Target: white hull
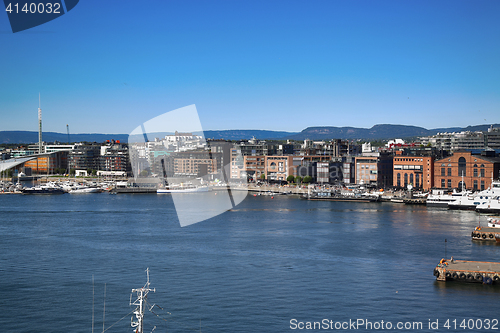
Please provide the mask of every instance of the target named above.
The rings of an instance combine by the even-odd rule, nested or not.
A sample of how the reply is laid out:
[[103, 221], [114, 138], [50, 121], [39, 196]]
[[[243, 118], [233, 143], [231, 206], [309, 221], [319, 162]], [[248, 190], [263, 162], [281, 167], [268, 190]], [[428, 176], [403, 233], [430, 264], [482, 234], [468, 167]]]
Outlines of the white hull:
[[478, 204], [475, 209], [479, 212], [482, 213], [500, 213], [500, 200], [497, 196], [495, 199], [489, 199], [488, 201]]
[[80, 188], [78, 189], [74, 189], [69, 191], [68, 193], [73, 194], [83, 194], [96, 193], [100, 193], [102, 190], [99, 188]]
[[183, 188], [181, 187], [177, 188], [159, 189], [157, 190], [157, 194], [177, 193], [191, 193], [204, 192], [208, 192], [209, 190], [210, 189], [206, 186], [203, 186], [199, 187], [189, 187]]

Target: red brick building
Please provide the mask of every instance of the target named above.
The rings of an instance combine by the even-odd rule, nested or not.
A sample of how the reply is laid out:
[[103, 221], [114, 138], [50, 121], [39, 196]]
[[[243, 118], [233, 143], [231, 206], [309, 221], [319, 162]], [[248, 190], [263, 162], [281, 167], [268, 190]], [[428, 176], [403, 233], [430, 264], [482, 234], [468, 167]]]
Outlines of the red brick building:
[[473, 155], [471, 152], [465, 151], [454, 152], [452, 156], [434, 161], [434, 179], [435, 187], [440, 188], [455, 188], [462, 189], [462, 178], [465, 188], [475, 190], [482, 190], [487, 188], [491, 185], [492, 179], [497, 179], [499, 176], [500, 162], [500, 158], [496, 157], [481, 155]]
[[397, 151], [393, 159], [393, 186], [405, 188], [410, 184], [416, 189], [429, 190], [434, 186], [434, 164], [433, 157], [427, 156], [406, 156], [399, 154], [402, 152]]

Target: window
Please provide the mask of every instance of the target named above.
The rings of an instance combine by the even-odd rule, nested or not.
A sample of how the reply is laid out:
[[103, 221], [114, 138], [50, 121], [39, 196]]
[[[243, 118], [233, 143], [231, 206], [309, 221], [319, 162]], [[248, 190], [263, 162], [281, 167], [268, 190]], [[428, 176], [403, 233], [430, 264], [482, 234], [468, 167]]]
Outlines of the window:
[[415, 176], [415, 179], [416, 187], [421, 187], [419, 176], [418, 172]]
[[405, 173], [404, 176], [404, 186], [407, 187], [408, 183], [408, 174]]
[[410, 184], [413, 184], [414, 177], [413, 173], [411, 174], [410, 175], [410, 182], [409, 180]]
[[485, 177], [485, 169], [480, 169], [480, 177]]
[[477, 191], [478, 187], [478, 182], [479, 181], [475, 180], [473, 182], [473, 187], [474, 191]]
[[481, 180], [481, 190], [484, 190], [485, 189], [485, 185], [483, 180]]
[[451, 168], [448, 168], [447, 170], [447, 174], [448, 176], [452, 176]]
[[478, 177], [478, 171], [475, 167], [475, 169], [473, 169], [473, 177]]
[[441, 176], [445, 176], [445, 168], [441, 168]]
[[466, 159], [464, 157], [460, 157], [458, 161], [458, 175], [461, 176], [465, 176], [466, 174]]
[[441, 179], [441, 188], [445, 188], [445, 179]]
[[451, 189], [452, 185], [451, 187], [451, 179], [448, 179], [447, 182], [447, 187]]

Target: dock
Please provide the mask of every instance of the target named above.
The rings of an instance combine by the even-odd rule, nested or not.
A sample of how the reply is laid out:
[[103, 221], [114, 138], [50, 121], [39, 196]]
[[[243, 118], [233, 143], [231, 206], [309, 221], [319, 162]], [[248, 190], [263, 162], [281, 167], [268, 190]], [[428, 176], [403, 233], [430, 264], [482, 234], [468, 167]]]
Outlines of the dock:
[[500, 238], [500, 228], [486, 227], [477, 227], [472, 231], [471, 236], [472, 240], [483, 241], [491, 241], [496, 242], [496, 238]]
[[471, 282], [487, 284], [500, 284], [500, 263], [494, 262], [488, 262], [474, 261], [447, 259], [442, 258], [434, 270], [434, 274], [438, 281], [452, 281]]

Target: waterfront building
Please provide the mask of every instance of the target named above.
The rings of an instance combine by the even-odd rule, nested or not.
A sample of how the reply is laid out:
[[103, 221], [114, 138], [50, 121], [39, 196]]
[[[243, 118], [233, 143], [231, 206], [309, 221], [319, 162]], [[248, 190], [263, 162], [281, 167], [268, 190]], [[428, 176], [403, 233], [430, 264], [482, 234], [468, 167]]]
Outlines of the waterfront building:
[[454, 152], [452, 156], [434, 161], [434, 181], [435, 187], [445, 189], [462, 189], [462, 187], [473, 190], [483, 190], [487, 188], [491, 185], [492, 179], [496, 179], [499, 177], [500, 163], [500, 158], [495, 156], [495, 152], [491, 150], [487, 151], [483, 151], [480, 155], [473, 154], [469, 151], [464, 151]]
[[202, 177], [210, 174], [210, 179], [221, 178], [222, 158], [222, 153], [216, 152], [213, 153], [205, 150], [201, 151], [194, 151], [178, 152], [171, 155], [174, 165], [174, 176], [185, 176]]
[[68, 159], [69, 169], [80, 170], [99, 170], [100, 164], [100, 158], [101, 144], [93, 143], [76, 143], [73, 150], [69, 151], [68, 155]]
[[393, 172], [393, 164], [392, 154], [385, 152], [374, 152], [372, 153], [365, 153], [361, 156], [355, 157], [356, 173], [356, 184], [367, 184], [383, 188], [392, 186]]
[[127, 144], [121, 144], [120, 141], [116, 141], [112, 140], [106, 144], [101, 146], [100, 151], [100, 158], [99, 156], [100, 164], [98, 170], [107, 171], [112, 171], [130, 173], [131, 169], [128, 148]]
[[434, 158], [431, 156], [422, 156], [404, 155], [402, 150], [398, 150], [393, 159], [393, 187], [406, 189], [410, 183], [415, 189], [430, 190], [434, 185]]

